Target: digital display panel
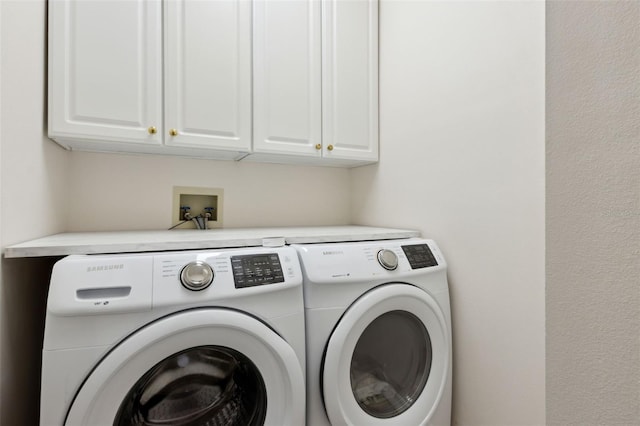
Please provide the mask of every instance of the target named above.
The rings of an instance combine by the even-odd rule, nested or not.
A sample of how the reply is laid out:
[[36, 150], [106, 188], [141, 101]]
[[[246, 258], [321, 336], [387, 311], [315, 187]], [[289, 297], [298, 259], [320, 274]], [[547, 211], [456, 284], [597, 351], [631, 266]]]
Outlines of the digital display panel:
[[231, 263], [235, 286], [237, 288], [242, 288], [284, 282], [284, 277], [278, 254], [276, 253], [266, 253], [268, 254], [231, 256]]
[[401, 246], [409, 262], [412, 269], [416, 269], [434, 266], [437, 266], [438, 264], [432, 252], [427, 244], [418, 244], [414, 245]]

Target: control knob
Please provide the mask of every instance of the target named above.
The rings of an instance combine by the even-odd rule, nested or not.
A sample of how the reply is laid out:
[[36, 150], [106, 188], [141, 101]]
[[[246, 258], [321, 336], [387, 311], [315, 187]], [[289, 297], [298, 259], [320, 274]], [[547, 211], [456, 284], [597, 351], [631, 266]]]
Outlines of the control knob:
[[193, 261], [186, 265], [182, 270], [180, 276], [180, 280], [183, 286], [188, 289], [193, 291], [197, 291], [205, 289], [212, 283], [214, 276], [214, 272], [210, 265], [202, 261]]
[[377, 254], [377, 258], [380, 265], [384, 268], [388, 270], [395, 270], [398, 266], [398, 258], [396, 254], [392, 250], [386, 249], [381, 249]]

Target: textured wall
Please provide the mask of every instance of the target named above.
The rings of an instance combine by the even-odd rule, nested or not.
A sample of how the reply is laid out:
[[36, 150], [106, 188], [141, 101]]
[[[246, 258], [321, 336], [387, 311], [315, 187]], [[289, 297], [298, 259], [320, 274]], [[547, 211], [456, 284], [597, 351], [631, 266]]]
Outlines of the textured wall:
[[380, 13], [380, 164], [352, 170], [352, 211], [356, 223], [415, 228], [438, 241], [448, 259], [452, 302], [454, 346], [454, 423], [460, 425], [541, 425], [545, 420], [544, 325], [544, 2], [494, 2], [382, 1]]
[[547, 326], [547, 420], [549, 425], [640, 425], [640, 1], [608, 1], [604, 2], [549, 2], [547, 8], [547, 173], [547, 231], [547, 281], [546, 304]]
[[[2, 131], [2, 105], [0, 101], [0, 241], [2, 241], [2, 199], [1, 195], [2, 181], [2, 152], [1, 147], [2, 141], [1, 137]], [[5, 394], [3, 390], [5, 387], [5, 377], [0, 368], [0, 422], [4, 416], [4, 403]], [[0, 344], [2, 341], [2, 336], [5, 332], [4, 331], [6, 322], [3, 315], [2, 315], [4, 303], [4, 296], [2, 291], [0, 290]], [[2, 17], [3, 15], [1, 6], [0, 8], [0, 71], [2, 68]], [[0, 350], [0, 367], [2, 367], [5, 355], [4, 351]], [[2, 99], [3, 89], [3, 85], [0, 77], [0, 99]], [[0, 260], [0, 277], [2, 276], [2, 263]], [[0, 279], [0, 289], [2, 285], [1, 277]]]

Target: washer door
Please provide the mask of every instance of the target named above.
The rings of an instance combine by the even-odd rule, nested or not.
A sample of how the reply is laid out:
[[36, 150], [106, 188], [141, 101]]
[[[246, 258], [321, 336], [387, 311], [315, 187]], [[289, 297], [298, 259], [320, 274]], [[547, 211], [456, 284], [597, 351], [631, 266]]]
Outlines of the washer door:
[[147, 325], [116, 346], [92, 371], [78, 392], [67, 415], [66, 425], [95, 424], [130, 425], [261, 425], [304, 424], [305, 415], [305, 389], [303, 372], [294, 350], [283, 338], [257, 319], [235, 311], [220, 309], [198, 309], [171, 315]]
[[449, 344], [445, 318], [436, 301], [427, 293], [411, 285], [394, 283], [375, 288], [358, 299], [345, 313], [334, 330], [327, 345], [322, 375], [324, 400], [327, 413], [332, 425], [420, 425], [428, 422], [442, 397], [449, 367]]

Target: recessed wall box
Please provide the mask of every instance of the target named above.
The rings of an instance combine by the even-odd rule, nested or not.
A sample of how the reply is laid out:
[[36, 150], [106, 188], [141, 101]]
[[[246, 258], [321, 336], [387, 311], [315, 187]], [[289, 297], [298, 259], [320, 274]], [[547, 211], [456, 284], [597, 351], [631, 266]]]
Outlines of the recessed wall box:
[[[222, 188], [186, 187], [173, 187], [173, 193], [172, 216], [172, 226], [185, 220], [184, 214], [188, 212], [191, 217], [195, 218], [201, 215], [204, 217], [206, 213], [210, 213], [211, 217], [207, 222], [207, 228], [223, 228], [223, 194], [224, 192]], [[179, 226], [178, 229], [197, 229], [196, 224], [191, 220]]]

